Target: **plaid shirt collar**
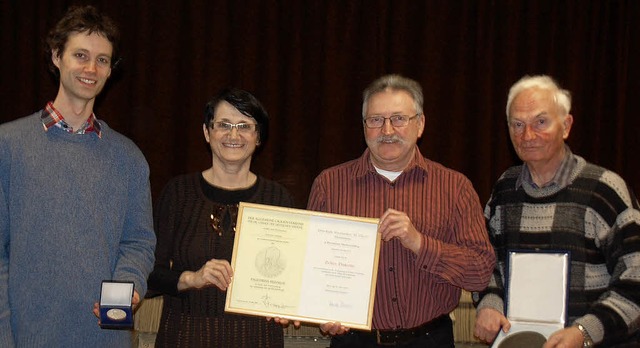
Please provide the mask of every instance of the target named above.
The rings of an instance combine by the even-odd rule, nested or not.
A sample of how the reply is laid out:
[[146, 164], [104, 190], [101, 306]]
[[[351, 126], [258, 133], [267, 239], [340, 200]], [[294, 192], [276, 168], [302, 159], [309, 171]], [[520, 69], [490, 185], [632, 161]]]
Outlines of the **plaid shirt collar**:
[[55, 109], [52, 102], [48, 102], [42, 113], [41, 118], [45, 132], [54, 126], [58, 127], [70, 133], [79, 134], [91, 133], [91, 132], [95, 133], [101, 139], [101, 126], [94, 113], [92, 113], [85, 123], [77, 130], [75, 131], [68, 125], [59, 111]]
[[[546, 187], [554, 185], [561, 189], [567, 186], [571, 183], [571, 174], [577, 166], [577, 160], [574, 156], [569, 147], [565, 143], [565, 154], [563, 159], [552, 180], [544, 186]], [[527, 164], [523, 164], [521, 173], [516, 182], [516, 188], [521, 187], [525, 182], [535, 188], [539, 188], [534, 182]]]

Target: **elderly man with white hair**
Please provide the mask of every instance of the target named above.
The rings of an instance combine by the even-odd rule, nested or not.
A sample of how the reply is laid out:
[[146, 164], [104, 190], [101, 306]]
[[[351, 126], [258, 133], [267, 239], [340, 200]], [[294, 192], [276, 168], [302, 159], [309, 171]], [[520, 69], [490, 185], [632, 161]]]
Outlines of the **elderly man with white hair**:
[[477, 305], [477, 319], [474, 332], [477, 337], [491, 343], [500, 331], [508, 332], [511, 325], [504, 312], [506, 260], [508, 250], [568, 250], [571, 258], [566, 327], [550, 335], [543, 347], [640, 347], [638, 328], [640, 321], [640, 209], [633, 191], [620, 176], [611, 171], [588, 162], [583, 158], [572, 153], [565, 141], [569, 136], [574, 119], [570, 113], [571, 101], [570, 93], [562, 88], [549, 76], [525, 76], [511, 87], [506, 108], [509, 133], [514, 148], [523, 163], [504, 172], [495, 185], [490, 199], [485, 208], [488, 229], [498, 261], [491, 281], [487, 290], [473, 294]]

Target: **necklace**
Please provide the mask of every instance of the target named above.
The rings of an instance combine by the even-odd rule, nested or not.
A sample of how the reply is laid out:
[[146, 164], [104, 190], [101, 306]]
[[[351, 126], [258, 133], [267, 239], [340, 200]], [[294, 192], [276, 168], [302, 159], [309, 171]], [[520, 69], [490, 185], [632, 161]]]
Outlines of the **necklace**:
[[235, 233], [236, 229], [236, 223], [238, 212], [238, 204], [229, 204], [225, 205], [219, 204], [214, 204], [213, 210], [210, 215], [210, 224], [214, 232], [218, 234], [218, 236], [222, 236], [224, 230], [229, 230]]

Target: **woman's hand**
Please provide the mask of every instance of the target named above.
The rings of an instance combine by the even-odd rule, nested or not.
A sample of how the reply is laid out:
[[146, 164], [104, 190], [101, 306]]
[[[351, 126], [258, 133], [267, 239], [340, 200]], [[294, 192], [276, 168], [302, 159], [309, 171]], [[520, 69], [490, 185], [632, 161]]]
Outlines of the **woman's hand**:
[[197, 272], [185, 271], [181, 274], [178, 284], [178, 290], [182, 291], [190, 289], [199, 289], [214, 286], [223, 291], [226, 291], [231, 281], [233, 274], [231, 266], [227, 260], [210, 259]]

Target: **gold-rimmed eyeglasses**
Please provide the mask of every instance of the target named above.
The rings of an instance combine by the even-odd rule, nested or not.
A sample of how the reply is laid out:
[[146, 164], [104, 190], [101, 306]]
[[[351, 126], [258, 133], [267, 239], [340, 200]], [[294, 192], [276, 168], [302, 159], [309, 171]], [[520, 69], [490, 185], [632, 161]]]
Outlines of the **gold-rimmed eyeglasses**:
[[367, 128], [380, 128], [384, 126], [386, 120], [389, 120], [391, 125], [394, 127], [404, 127], [408, 125], [410, 121], [414, 119], [420, 115], [420, 113], [416, 113], [415, 115], [411, 116], [399, 114], [395, 114], [388, 117], [386, 117], [379, 115], [375, 115], [364, 118], [363, 122]]

